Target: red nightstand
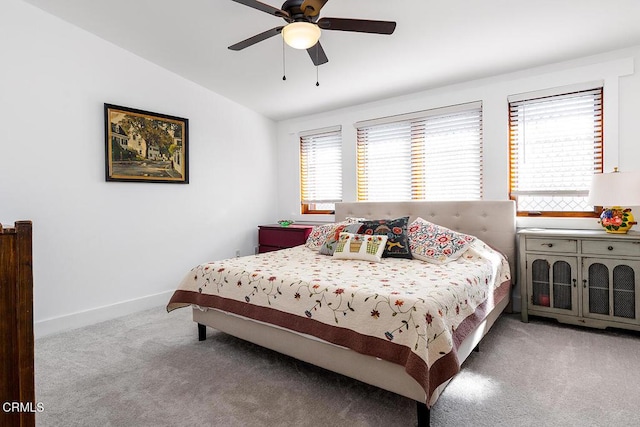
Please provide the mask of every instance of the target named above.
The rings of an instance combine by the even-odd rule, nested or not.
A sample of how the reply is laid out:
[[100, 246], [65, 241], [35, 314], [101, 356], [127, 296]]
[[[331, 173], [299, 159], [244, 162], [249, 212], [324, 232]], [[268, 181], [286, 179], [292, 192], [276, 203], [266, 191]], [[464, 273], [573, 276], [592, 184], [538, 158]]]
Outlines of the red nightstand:
[[259, 253], [268, 252], [301, 245], [305, 243], [313, 227], [312, 225], [302, 225], [294, 224], [284, 227], [277, 224], [272, 224], [268, 225], [259, 225]]

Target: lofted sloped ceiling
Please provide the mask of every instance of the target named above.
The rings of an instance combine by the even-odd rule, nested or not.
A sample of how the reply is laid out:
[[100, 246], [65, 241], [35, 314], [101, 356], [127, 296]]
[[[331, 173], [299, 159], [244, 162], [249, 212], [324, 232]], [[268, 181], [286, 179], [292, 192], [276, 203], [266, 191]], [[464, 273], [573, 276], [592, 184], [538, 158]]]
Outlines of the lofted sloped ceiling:
[[[397, 21], [396, 32], [391, 36], [337, 31], [322, 31], [321, 42], [330, 61], [316, 69], [305, 51], [284, 48], [281, 37], [277, 36], [240, 51], [227, 50], [228, 46], [268, 29], [284, 24], [284, 20], [228, 0], [24, 0], [42, 9], [202, 86], [275, 120], [281, 120], [454, 83], [590, 55], [640, 44], [640, 0], [481, 0], [329, 0], [320, 16]], [[264, 0], [269, 5], [280, 7], [281, 3]], [[283, 71], [288, 79], [282, 81]], [[316, 72], [320, 85], [316, 86]]]

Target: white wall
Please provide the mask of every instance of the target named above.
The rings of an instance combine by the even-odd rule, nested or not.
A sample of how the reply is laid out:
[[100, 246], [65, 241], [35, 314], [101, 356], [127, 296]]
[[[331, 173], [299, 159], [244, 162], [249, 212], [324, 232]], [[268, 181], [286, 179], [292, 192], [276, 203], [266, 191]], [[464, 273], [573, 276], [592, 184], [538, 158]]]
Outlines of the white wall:
[[[179, 281], [198, 262], [234, 256], [237, 249], [243, 254], [252, 254], [257, 241], [257, 224], [276, 220], [276, 128], [274, 122], [19, 0], [4, 0], [0, 8], [0, 51], [2, 55], [0, 73], [0, 221], [6, 225], [25, 218], [34, 221], [34, 314], [37, 336], [98, 321], [148, 307], [165, 304]], [[105, 183], [103, 106], [106, 102], [190, 119], [190, 183], [186, 185], [147, 183]]]
[[[298, 220], [319, 221], [333, 221], [333, 216], [300, 215], [299, 162], [299, 132], [341, 125], [343, 134], [343, 201], [356, 201], [356, 130], [353, 124], [359, 121], [481, 100], [483, 104], [484, 177], [484, 198], [488, 200], [508, 200], [508, 95], [523, 93], [595, 81], [604, 82], [604, 117], [605, 171], [610, 171], [617, 166], [623, 171], [640, 170], [640, 95], [640, 74], [634, 72], [640, 65], [640, 47], [572, 61], [425, 91], [404, 96], [289, 120], [278, 123], [279, 175], [279, 217], [288, 217]], [[517, 227], [586, 228], [601, 228], [593, 218], [517, 218]], [[519, 286], [514, 291], [514, 308], [520, 308]]]

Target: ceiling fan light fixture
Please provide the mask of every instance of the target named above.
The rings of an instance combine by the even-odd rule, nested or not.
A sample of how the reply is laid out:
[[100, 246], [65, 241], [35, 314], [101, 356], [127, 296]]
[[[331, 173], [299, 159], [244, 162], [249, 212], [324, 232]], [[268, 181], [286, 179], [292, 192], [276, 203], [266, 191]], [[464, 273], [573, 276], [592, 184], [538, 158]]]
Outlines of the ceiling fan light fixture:
[[282, 35], [286, 43], [293, 48], [298, 49], [308, 49], [314, 46], [319, 40], [321, 33], [320, 28], [315, 24], [308, 22], [294, 22], [285, 26], [282, 30]]

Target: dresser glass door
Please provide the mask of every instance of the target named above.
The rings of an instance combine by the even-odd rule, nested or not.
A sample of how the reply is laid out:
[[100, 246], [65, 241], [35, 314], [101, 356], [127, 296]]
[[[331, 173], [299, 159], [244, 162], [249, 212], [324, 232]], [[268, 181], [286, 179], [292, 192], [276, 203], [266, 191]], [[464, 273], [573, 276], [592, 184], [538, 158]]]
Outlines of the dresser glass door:
[[548, 307], [550, 304], [549, 294], [550, 296], [550, 266], [546, 259], [537, 259], [532, 262], [531, 267], [532, 280], [531, 281], [533, 288], [531, 294], [531, 305], [540, 306]]
[[586, 300], [584, 304], [585, 316], [606, 319], [614, 319], [618, 321], [637, 321], [637, 299], [636, 290], [638, 263], [634, 261], [604, 260], [585, 259], [585, 267], [584, 289]]
[[532, 308], [539, 309], [543, 308], [560, 312], [576, 312], [577, 308], [575, 303], [576, 287], [576, 259], [568, 257], [542, 257], [538, 255], [529, 255], [527, 258], [530, 277], [530, 281], [532, 288], [528, 294], [532, 296], [529, 305]]
[[613, 288], [614, 316], [632, 319], [636, 319], [636, 304], [635, 306], [636, 296], [635, 291], [636, 287], [634, 269], [627, 265], [617, 265], [613, 271]]
[[588, 313], [593, 314], [609, 315], [610, 300], [609, 299], [610, 290], [609, 275], [609, 269], [603, 263], [594, 263], [588, 266]]
[[572, 279], [572, 275], [573, 271], [570, 265], [567, 261], [555, 261], [553, 265], [553, 292], [552, 307], [567, 310], [572, 310], [572, 286], [575, 282], [575, 279]]

